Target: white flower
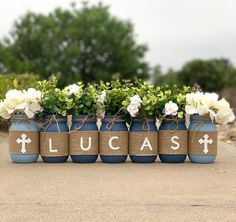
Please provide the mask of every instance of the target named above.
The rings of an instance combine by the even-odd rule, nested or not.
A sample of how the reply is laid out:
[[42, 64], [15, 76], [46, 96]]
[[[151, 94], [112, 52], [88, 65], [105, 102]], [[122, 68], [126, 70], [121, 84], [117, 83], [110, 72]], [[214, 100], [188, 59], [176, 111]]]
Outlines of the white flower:
[[132, 117], [136, 117], [138, 115], [139, 109], [138, 105], [136, 104], [132, 104], [130, 103], [127, 108], [127, 110], [131, 116]]
[[230, 109], [222, 109], [218, 111], [215, 118], [216, 119], [216, 123], [219, 124], [220, 124], [224, 125], [235, 120], [235, 116], [232, 110]]
[[81, 91], [81, 87], [79, 85], [75, 84], [70, 84], [72, 85], [68, 85], [68, 86], [64, 88], [68, 91], [68, 95], [72, 95], [73, 94], [78, 96], [79, 94], [80, 96]]
[[178, 106], [177, 104], [172, 102], [173, 101], [169, 101], [169, 102], [165, 104], [165, 109], [164, 107], [163, 114], [164, 112], [165, 116], [171, 115], [175, 116], [176, 114], [177, 116]]
[[218, 101], [219, 97], [216, 93], [205, 93], [198, 92], [194, 93], [191, 93], [186, 95], [186, 104], [185, 108], [186, 114], [190, 114], [190, 115], [194, 114], [205, 115], [209, 114], [213, 122], [214, 119], [218, 124], [227, 124], [228, 122], [232, 122], [235, 118], [233, 111], [230, 108], [230, 104], [224, 99], [219, 100]]
[[98, 102], [102, 104], [104, 104], [104, 103], [106, 99], [106, 92], [104, 91], [99, 95], [97, 96]]
[[140, 95], [136, 95], [130, 98], [130, 104], [132, 104], [138, 106], [140, 108], [142, 103], [142, 99], [138, 96]]
[[41, 100], [41, 92], [36, 90], [32, 88], [30, 88], [30, 89], [22, 91], [14, 89], [15, 90], [9, 90], [6, 94], [6, 96], [5, 100], [0, 103], [0, 116], [5, 119], [9, 119], [14, 113], [21, 113], [27, 114], [28, 118], [32, 118], [35, 114], [36, 113], [44, 111], [40, 104]]

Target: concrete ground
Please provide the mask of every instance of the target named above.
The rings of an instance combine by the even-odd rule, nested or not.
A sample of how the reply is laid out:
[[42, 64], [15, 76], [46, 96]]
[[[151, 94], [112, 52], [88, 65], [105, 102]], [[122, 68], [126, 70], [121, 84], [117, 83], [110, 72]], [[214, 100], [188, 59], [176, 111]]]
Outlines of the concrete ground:
[[69, 162], [62, 164], [46, 164], [40, 161], [35, 164], [14, 164], [9, 161], [7, 138], [3, 138], [0, 143], [0, 221], [6, 222], [11, 221], [23, 222], [30, 221], [104, 221], [146, 221], [151, 222], [170, 221], [227, 221], [231, 222], [236, 221], [236, 147], [219, 142], [219, 151], [217, 163], [209, 165], [198, 165], [187, 162], [183, 164], [161, 164], [159, 161], [153, 164], [133, 164], [129, 162], [117, 165], [104, 164], [100, 162], [93, 164], [80, 165]]

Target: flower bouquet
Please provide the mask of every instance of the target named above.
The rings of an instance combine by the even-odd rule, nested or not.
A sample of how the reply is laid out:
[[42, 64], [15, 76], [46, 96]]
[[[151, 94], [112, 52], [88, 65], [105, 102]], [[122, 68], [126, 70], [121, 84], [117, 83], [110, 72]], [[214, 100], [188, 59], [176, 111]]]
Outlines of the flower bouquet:
[[14, 89], [7, 92], [4, 100], [0, 102], [0, 116], [5, 119], [11, 119], [11, 124], [9, 130], [9, 151], [11, 160], [16, 163], [32, 163], [37, 161], [39, 153], [39, 129], [38, 125], [35, 121], [35, 115], [43, 111], [41, 104], [40, 106], [41, 98], [41, 92], [33, 88], [29, 88], [28, 90], [18, 90]]

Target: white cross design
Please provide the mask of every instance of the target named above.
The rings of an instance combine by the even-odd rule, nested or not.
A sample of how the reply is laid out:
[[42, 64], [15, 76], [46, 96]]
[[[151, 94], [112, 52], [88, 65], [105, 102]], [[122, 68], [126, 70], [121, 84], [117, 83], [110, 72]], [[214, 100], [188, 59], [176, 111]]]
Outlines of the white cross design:
[[206, 134], [202, 137], [205, 139], [200, 138], [202, 139], [199, 139], [199, 143], [202, 144], [204, 144], [204, 148], [203, 151], [206, 155], [209, 151], [208, 148], [208, 144], [212, 144], [213, 142], [213, 140], [212, 139], [208, 139], [210, 138], [208, 134]]
[[21, 152], [24, 153], [26, 153], [26, 143], [29, 143], [27, 144], [31, 143], [31, 139], [30, 138], [26, 139], [27, 137], [27, 135], [25, 134], [21, 134], [21, 138], [23, 139], [18, 138], [16, 141], [19, 145], [21, 143], [22, 144], [21, 148]]

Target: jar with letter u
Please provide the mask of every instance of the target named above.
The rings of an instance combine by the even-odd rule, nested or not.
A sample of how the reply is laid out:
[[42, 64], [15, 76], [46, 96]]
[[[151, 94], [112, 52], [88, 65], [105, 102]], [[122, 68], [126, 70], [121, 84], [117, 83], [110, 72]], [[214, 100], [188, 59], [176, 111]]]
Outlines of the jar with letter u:
[[102, 120], [102, 124], [100, 129], [99, 138], [99, 148], [101, 160], [105, 163], [122, 163], [126, 161], [128, 153], [128, 129], [125, 120], [124, 116], [106, 115]]
[[35, 118], [31, 119], [30, 119], [25, 115], [13, 115], [12, 119], [11, 120], [11, 125], [9, 129], [9, 151], [11, 160], [16, 163], [33, 163], [37, 161], [39, 154], [39, 129], [38, 125], [35, 121]]
[[133, 118], [130, 126], [129, 137], [129, 155], [133, 163], [151, 163], [155, 161], [157, 156], [158, 150], [158, 136], [156, 124], [156, 120], [154, 116], [149, 116], [145, 119], [139, 118]]
[[96, 162], [98, 155], [98, 133], [97, 120], [96, 116], [80, 115], [73, 115], [72, 118], [72, 123], [71, 130], [69, 134], [69, 151], [72, 161], [78, 163], [91, 163]]
[[202, 116], [196, 115], [191, 115], [190, 118], [190, 125], [188, 129], [189, 137], [189, 158], [192, 163], [212, 163], [215, 161], [217, 153], [217, 130], [215, 125], [211, 120], [209, 116], [209, 115]]
[[168, 163], [183, 163], [185, 160], [187, 155], [188, 143], [188, 134], [184, 119], [166, 118], [161, 122], [161, 124], [159, 128], [159, 155], [161, 162]]
[[59, 115], [44, 115], [43, 120], [43, 124], [41, 128], [40, 135], [40, 154], [44, 162], [49, 163], [59, 163], [66, 162], [68, 158], [68, 132], [67, 117], [66, 117]]

